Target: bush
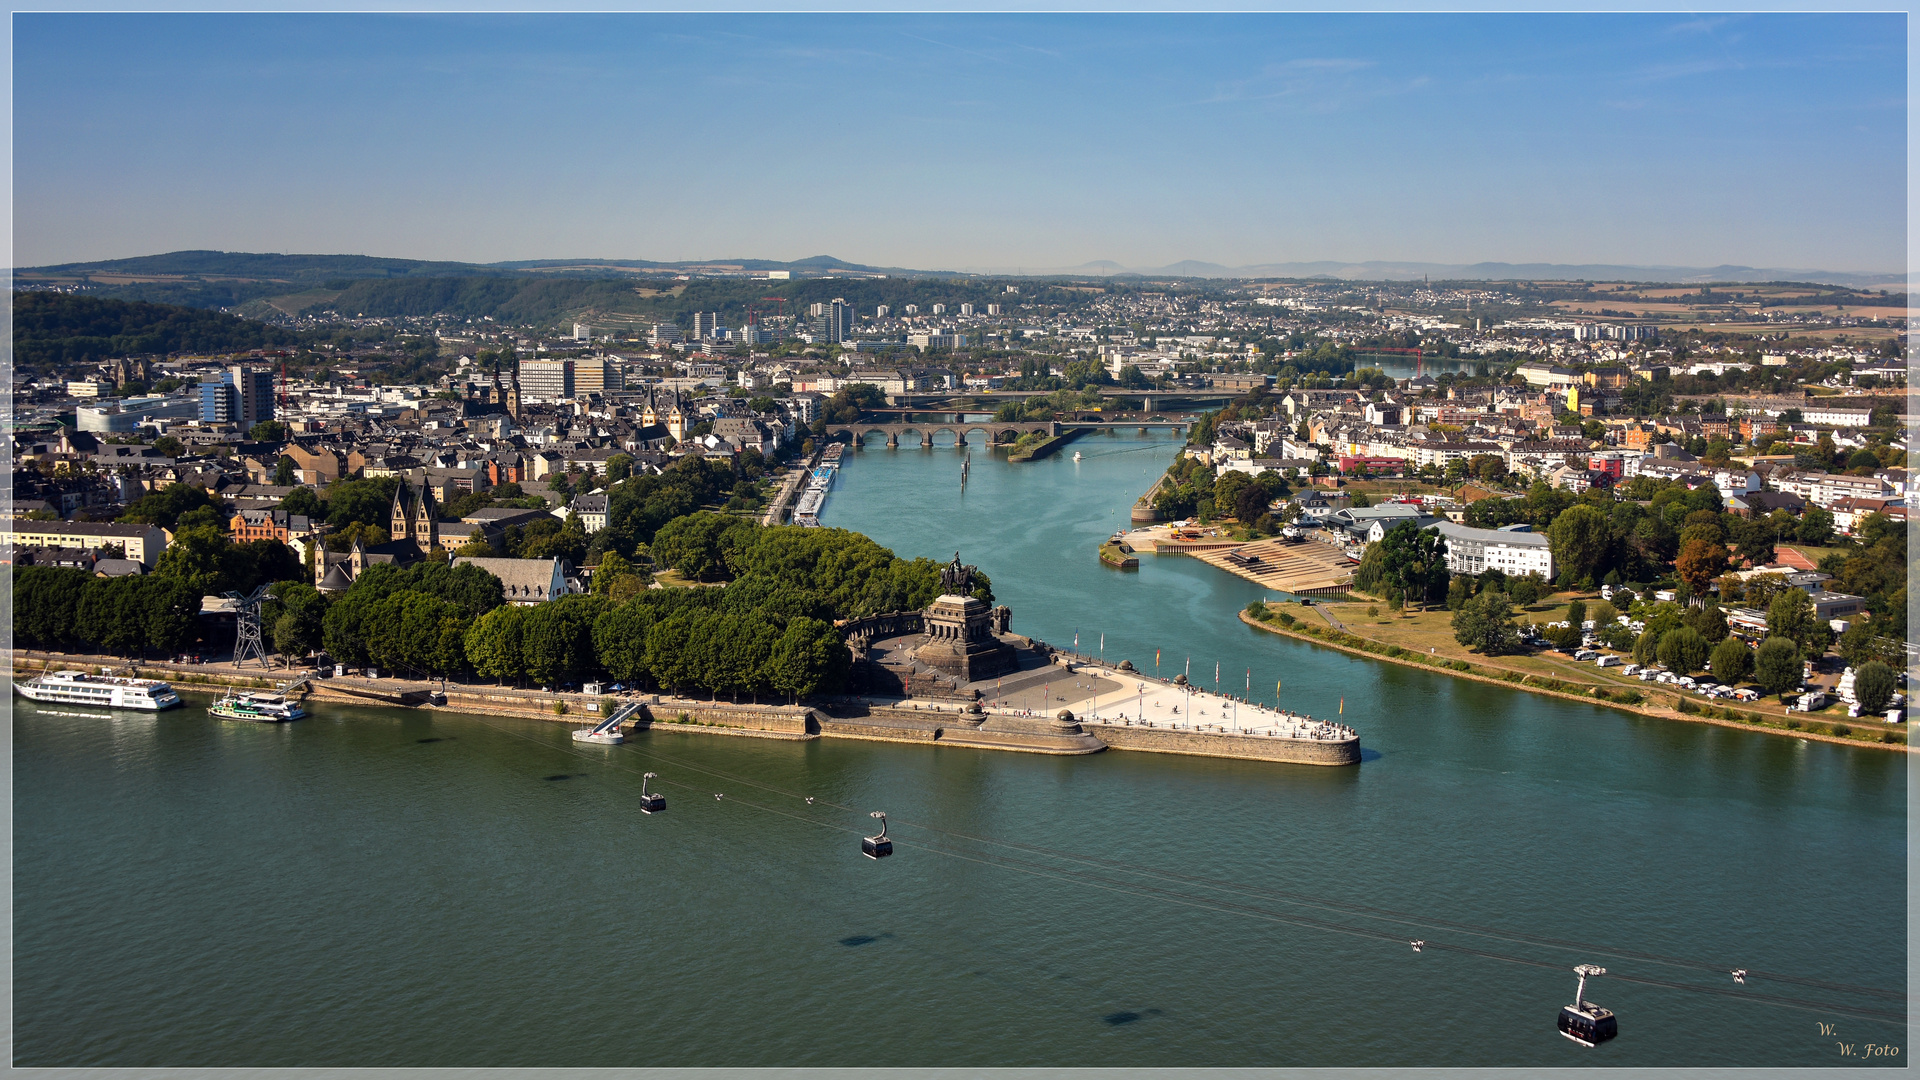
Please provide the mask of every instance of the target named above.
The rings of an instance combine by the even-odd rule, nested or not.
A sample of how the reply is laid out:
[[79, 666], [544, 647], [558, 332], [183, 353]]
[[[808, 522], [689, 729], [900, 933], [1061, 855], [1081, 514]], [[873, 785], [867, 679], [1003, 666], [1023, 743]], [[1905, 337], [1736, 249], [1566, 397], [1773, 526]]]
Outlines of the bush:
[[1471, 664], [1462, 660], [1454, 660], [1448, 665], [1455, 670], [1465, 672], [1471, 670]]
[[1835, 724], [1832, 728], [1832, 734], [1842, 737], [1850, 737], [1853, 732], [1850, 726], [1843, 724]]
[[1676, 707], [1679, 712], [1683, 714], [1695, 714], [1699, 712], [1699, 707], [1686, 698], [1682, 697], [1678, 699]]
[[1510, 671], [1503, 674], [1504, 680], [1510, 682], [1519, 682], [1525, 677], [1521, 673]]
[[1907, 741], [1905, 733], [1890, 731], [1882, 733], [1881, 740], [1883, 743], [1904, 745]]
[[1291, 613], [1282, 611], [1278, 614], [1278, 619], [1283, 626], [1291, 627], [1297, 620]]
[[1799, 729], [1802, 723], [1798, 718], [1790, 716], [1785, 720], [1785, 726], [1789, 729]]
[[1759, 725], [1764, 723], [1764, 718], [1761, 714], [1755, 713], [1747, 713], [1745, 719], [1747, 723], [1755, 725]]
[[569, 711], [567, 703], [563, 700], [557, 700], [553, 703], [552, 710], [556, 715], [566, 715]]
[[1266, 606], [1263, 601], [1256, 600], [1249, 603], [1244, 610], [1247, 615], [1259, 621], [1264, 621], [1267, 617]]
[[1806, 727], [1806, 731], [1811, 734], [1828, 734], [1829, 730], [1826, 725], [1819, 723], [1809, 723]]
[[1615, 699], [1623, 704], [1636, 705], [1641, 704], [1645, 699], [1645, 695], [1637, 689], [1627, 688], [1616, 692]]

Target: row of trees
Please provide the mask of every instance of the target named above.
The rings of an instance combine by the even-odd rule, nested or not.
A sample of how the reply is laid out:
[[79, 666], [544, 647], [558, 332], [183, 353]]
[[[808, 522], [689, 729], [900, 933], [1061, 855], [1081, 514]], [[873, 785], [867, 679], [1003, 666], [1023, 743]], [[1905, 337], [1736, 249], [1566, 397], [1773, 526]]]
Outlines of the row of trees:
[[25, 648], [64, 651], [98, 651], [120, 655], [146, 655], [151, 652], [174, 653], [191, 647], [197, 639], [202, 593], [179, 578], [157, 575], [101, 578], [80, 569], [28, 566], [16, 568], [13, 578], [14, 630], [16, 644]]

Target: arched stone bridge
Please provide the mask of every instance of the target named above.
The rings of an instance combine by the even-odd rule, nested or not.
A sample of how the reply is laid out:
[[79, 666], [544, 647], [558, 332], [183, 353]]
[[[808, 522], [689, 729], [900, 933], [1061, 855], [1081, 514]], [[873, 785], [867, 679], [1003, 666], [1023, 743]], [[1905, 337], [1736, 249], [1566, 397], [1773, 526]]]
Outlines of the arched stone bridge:
[[861, 422], [849, 425], [830, 425], [827, 436], [836, 439], [847, 437], [857, 449], [873, 434], [885, 433], [887, 447], [897, 448], [903, 441], [926, 448], [934, 445], [934, 436], [943, 433], [952, 436], [954, 446], [984, 445], [1017, 438], [1025, 434], [1055, 435], [1061, 426], [1056, 422], [1040, 421], [1014, 422], [974, 422], [925, 421], [902, 423], [877, 423]]
[[828, 437], [836, 440], [846, 438], [858, 449], [871, 434], [884, 433], [888, 448], [898, 448], [903, 443], [928, 448], [934, 446], [934, 435], [951, 435], [955, 447], [993, 444], [1016, 439], [1025, 434], [1056, 436], [1069, 429], [1087, 429], [1170, 428], [1177, 431], [1191, 427], [1191, 421], [1158, 419], [1125, 420], [1117, 418], [1055, 421], [992, 422], [986, 421], [968, 422], [931, 420], [896, 423], [862, 421], [852, 424], [829, 425]]

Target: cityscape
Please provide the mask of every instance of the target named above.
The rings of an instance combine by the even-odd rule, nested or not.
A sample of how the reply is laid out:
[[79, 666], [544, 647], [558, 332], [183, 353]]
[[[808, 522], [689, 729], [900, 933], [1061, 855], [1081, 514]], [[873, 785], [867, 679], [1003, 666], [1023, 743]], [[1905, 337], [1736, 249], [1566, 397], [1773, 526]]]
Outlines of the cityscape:
[[[1662, 219], [1634, 256], [1603, 238], [1491, 249], [1466, 234], [1337, 261], [1301, 242], [1211, 243], [1153, 226], [1090, 252], [998, 222], [1002, 248], [914, 224], [881, 195], [857, 230], [770, 233], [745, 248], [732, 228], [528, 241], [507, 213], [494, 240], [285, 255], [305, 226], [244, 213], [219, 226], [128, 224], [122, 240], [70, 225], [56, 177], [78, 166], [41, 125], [104, 105], [29, 94], [24, 138], [12, 314], [10, 549], [16, 822], [16, 1066], [304, 1066], [1768, 1066], [1897, 1065], [1904, 1036], [1911, 508], [1908, 277], [1884, 243], [1900, 192], [1859, 200], [1817, 241], [1764, 215], [1711, 241]], [[1268, 39], [1284, 27], [1384, 59], [1410, 46], [1408, 18], [1014, 17], [999, 32], [1051, 32], [1066, 51], [1128, 48], [1141, 28]], [[191, 56], [254, 32], [293, 71], [368, 29], [425, 60], [441, 54], [382, 16], [300, 17], [307, 45], [268, 16], [99, 16], [104, 57], [157, 33]], [[1599, 58], [1550, 94], [1612, 84], [1615, 41], [1709, 35], [1755, 64], [1805, 34], [1839, 48], [1885, 29], [1880, 16], [1753, 16], [1717, 22], [1647, 15], [1593, 20]], [[531, 17], [529, 41], [489, 18], [426, 17], [481, 55], [536, 57], [548, 33], [598, 25], [609, 41], [708, 40], [705, 16]], [[1374, 117], [1352, 64], [1266, 64], [1286, 130], [1338, 147], [1326, 116]], [[849, 45], [896, 33], [965, 41], [1034, 80], [983, 21], [846, 16]], [[73, 59], [87, 20], [46, 14], [22, 22], [23, 71]], [[1587, 18], [1440, 16], [1444, 26], [1570, 43]], [[1455, 1042], [1361, 1033], [1436, 1002], [1469, 1022]], [[1898, 58], [1874, 52], [1822, 94], [1903, 86]], [[1740, 68], [1699, 77], [1722, 100], [1777, 106]], [[429, 1036], [393, 1020], [431, 998], [464, 1004]], [[1379, 92], [1472, 103], [1480, 90], [1414, 83]], [[1772, 179], [1743, 177], [1728, 199], [1770, 208]], [[71, 915], [136, 894], [91, 937]], [[884, 1011], [898, 1038], [835, 1038]], [[999, 183], [1053, 206], [1049, 179]], [[371, 219], [402, 205], [369, 179]], [[1310, 76], [1327, 103], [1291, 113]]]

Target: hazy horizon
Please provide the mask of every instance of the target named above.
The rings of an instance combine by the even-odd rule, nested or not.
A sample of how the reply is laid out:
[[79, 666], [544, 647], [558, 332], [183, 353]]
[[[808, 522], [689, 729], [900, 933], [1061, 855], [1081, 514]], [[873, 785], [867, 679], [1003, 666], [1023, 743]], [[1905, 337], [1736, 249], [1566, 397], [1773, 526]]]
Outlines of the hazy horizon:
[[190, 250], [338, 253], [477, 263], [544, 259], [799, 260], [825, 253], [854, 263], [936, 270], [1065, 270], [1103, 261], [1148, 271], [1191, 260], [1231, 268], [1310, 263], [1548, 264], [1694, 268], [1736, 266], [1903, 275], [1906, 258], [1905, 35], [1900, 15], [210, 15], [17, 14], [15, 24], [15, 267]]

